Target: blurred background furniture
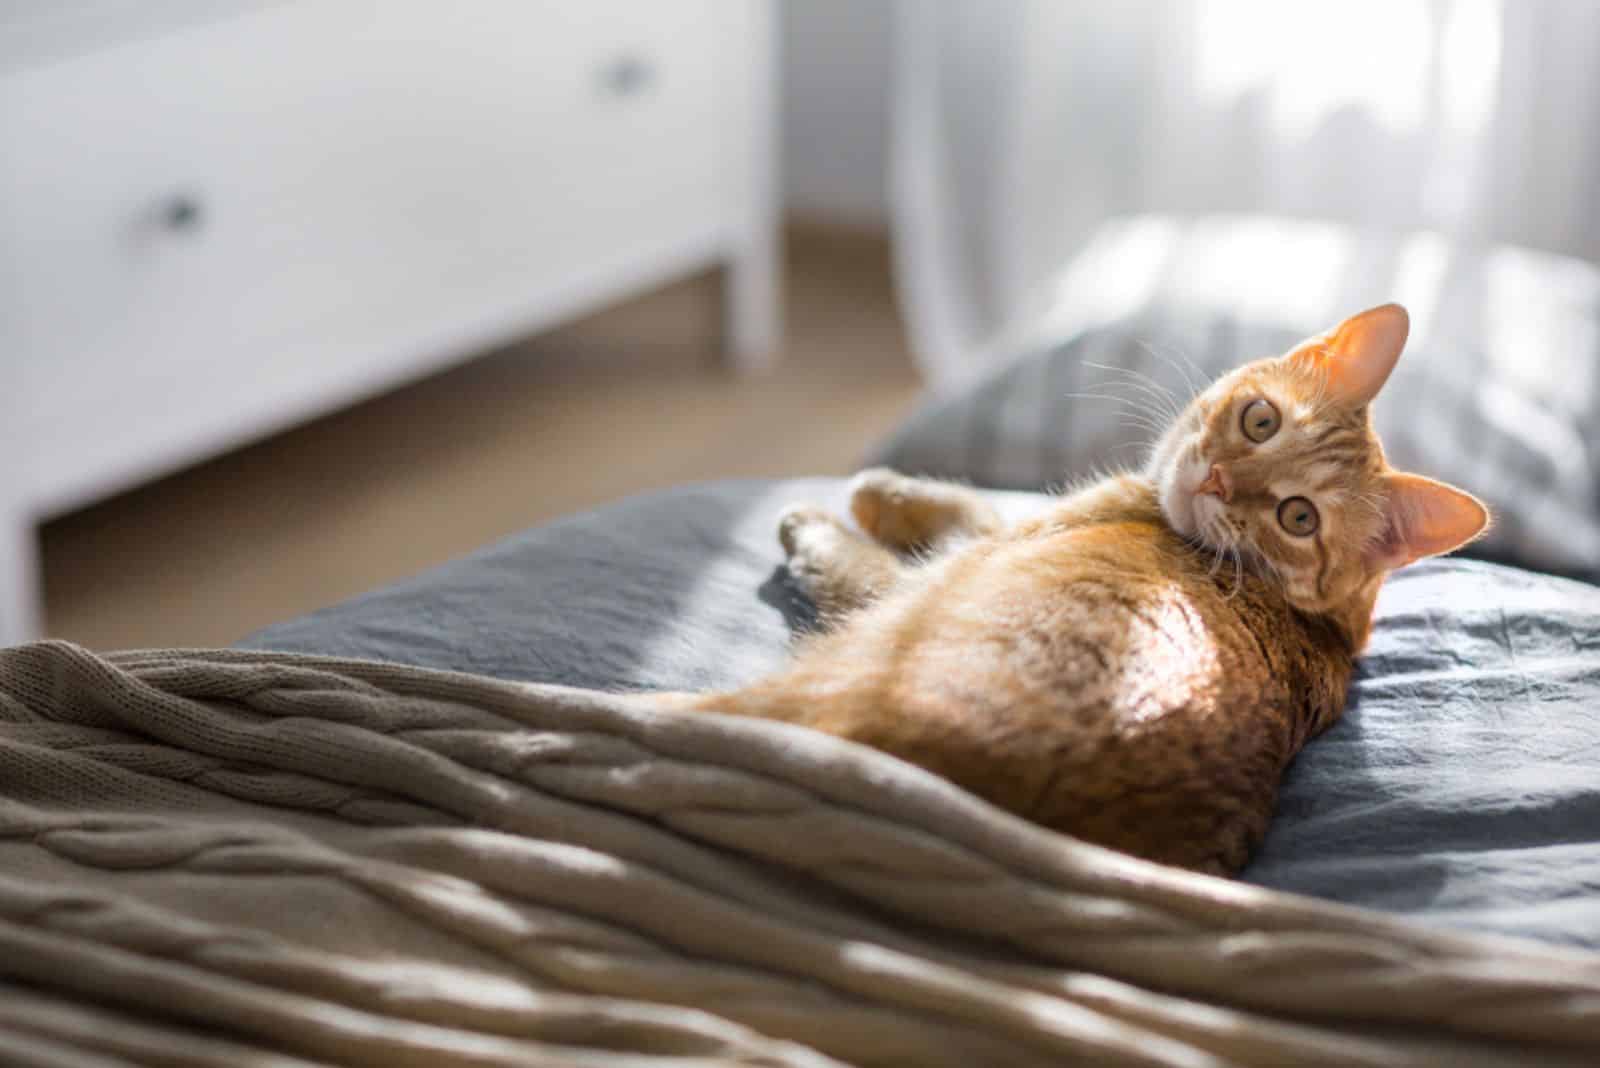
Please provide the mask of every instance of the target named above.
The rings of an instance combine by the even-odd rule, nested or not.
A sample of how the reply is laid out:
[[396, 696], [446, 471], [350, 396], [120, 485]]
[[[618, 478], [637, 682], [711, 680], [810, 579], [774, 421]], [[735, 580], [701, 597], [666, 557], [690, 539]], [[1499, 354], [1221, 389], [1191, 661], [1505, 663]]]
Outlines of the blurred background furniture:
[[32, 636], [39, 624], [34, 524], [49, 517], [708, 265], [726, 264], [725, 335], [732, 364], [760, 368], [775, 351], [778, 330], [773, 5], [765, 0], [587, 0], [582, 4], [496, 0], [448, 9], [416, 0], [135, 4], [31, 1], [0, 11], [0, 423], [0, 645]]

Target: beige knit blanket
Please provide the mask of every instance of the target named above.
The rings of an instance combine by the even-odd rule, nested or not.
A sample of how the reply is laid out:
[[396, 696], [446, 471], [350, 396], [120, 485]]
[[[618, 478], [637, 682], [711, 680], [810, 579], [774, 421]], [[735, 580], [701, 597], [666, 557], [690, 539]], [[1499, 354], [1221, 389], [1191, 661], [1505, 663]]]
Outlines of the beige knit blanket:
[[892, 758], [784, 724], [654, 712], [648, 700], [371, 663], [229, 651], [138, 652], [101, 658], [68, 644], [42, 643], [0, 651], [0, 1062], [45, 1065], [609, 1065], [1423, 1065], [1600, 1063], [1600, 959], [1522, 943], [1461, 935], [1145, 864], [1036, 829]]

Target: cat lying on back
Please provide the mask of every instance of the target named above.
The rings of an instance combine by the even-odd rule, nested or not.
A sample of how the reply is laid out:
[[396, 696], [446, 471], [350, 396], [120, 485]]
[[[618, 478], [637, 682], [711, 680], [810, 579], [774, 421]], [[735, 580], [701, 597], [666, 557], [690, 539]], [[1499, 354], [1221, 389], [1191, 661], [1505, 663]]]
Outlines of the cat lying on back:
[[1466, 543], [1486, 529], [1489, 513], [1469, 493], [1388, 467], [1367, 410], [1400, 356], [1409, 326], [1404, 309], [1389, 304], [1361, 314], [1284, 355], [1244, 365], [1195, 398], [1158, 440], [1144, 472], [1112, 477], [1063, 498], [1035, 518], [1008, 528], [981, 495], [967, 488], [875, 470], [857, 477], [850, 508], [865, 537], [822, 510], [802, 506], [785, 513], [779, 530], [791, 571], [832, 628], [804, 642], [788, 669], [736, 692], [675, 697], [680, 707], [787, 720], [875, 747], [926, 768], [1028, 820], [1144, 858], [1217, 874], [1238, 871], [1267, 830], [1282, 772], [1302, 746], [1341, 715], [1354, 660], [1368, 639], [1378, 588], [1389, 571]]

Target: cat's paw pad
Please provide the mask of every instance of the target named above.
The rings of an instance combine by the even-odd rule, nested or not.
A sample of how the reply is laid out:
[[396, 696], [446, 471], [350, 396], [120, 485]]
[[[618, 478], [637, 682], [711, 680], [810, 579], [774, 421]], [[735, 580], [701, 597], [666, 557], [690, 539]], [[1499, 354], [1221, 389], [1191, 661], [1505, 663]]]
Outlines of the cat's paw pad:
[[802, 504], [788, 507], [780, 516], [778, 526], [778, 537], [787, 557], [793, 557], [800, 551], [801, 543], [805, 531], [821, 525], [832, 526], [836, 521], [826, 510], [814, 505]]

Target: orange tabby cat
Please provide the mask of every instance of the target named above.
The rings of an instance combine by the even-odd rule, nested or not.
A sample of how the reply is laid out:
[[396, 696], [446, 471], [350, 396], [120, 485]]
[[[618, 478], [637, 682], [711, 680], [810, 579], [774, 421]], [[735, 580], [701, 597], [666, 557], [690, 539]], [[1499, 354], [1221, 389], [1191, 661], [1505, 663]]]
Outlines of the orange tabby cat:
[[682, 698], [689, 707], [791, 721], [870, 745], [922, 766], [1029, 820], [1149, 859], [1220, 874], [1241, 868], [1268, 826], [1281, 774], [1302, 745], [1341, 715], [1354, 659], [1368, 639], [1377, 591], [1388, 571], [1472, 540], [1489, 522], [1484, 506], [1463, 491], [1387, 467], [1367, 410], [1401, 353], [1409, 325], [1404, 308], [1390, 304], [1365, 312], [1286, 354], [1240, 367], [1195, 398], [1159, 439], [1144, 473], [1110, 478], [1063, 498], [1038, 517], [1009, 528], [976, 491], [876, 470], [858, 476], [850, 506], [865, 538], [820, 509], [792, 509], [779, 530], [793, 575], [834, 626], [803, 643], [788, 669], [736, 692]]

